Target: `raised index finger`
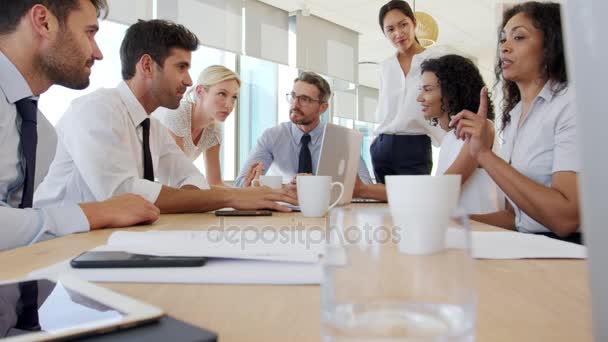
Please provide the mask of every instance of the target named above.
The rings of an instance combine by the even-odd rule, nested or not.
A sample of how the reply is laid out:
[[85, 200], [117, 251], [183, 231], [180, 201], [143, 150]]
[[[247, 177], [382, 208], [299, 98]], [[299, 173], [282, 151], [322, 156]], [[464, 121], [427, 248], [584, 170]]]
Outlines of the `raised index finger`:
[[481, 89], [480, 96], [480, 100], [479, 107], [477, 112], [477, 116], [478, 115], [484, 119], [488, 118], [487, 117], [488, 106], [487, 95], [487, 89], [485, 86]]

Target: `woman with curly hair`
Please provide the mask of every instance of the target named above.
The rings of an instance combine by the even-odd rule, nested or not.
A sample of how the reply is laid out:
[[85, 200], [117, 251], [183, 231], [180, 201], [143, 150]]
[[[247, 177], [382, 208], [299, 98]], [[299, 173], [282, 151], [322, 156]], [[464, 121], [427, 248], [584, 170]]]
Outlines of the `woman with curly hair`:
[[[476, 110], [480, 104], [480, 91], [485, 85], [478, 69], [469, 59], [456, 55], [446, 55], [441, 57], [429, 59], [421, 63], [421, 84], [417, 99], [421, 106], [424, 118], [445, 132], [453, 130], [448, 126], [451, 117], [464, 110]], [[459, 206], [469, 214], [483, 214], [497, 211], [496, 186], [483, 169], [478, 168], [478, 163], [469, 155], [467, 144], [456, 137], [455, 132], [451, 132], [444, 137], [441, 145], [436, 174], [461, 174], [462, 189]], [[353, 196], [387, 201], [385, 184], [366, 184], [357, 180]], [[489, 97], [485, 94], [485, 102], [490, 103], [488, 118], [493, 121], [494, 114]]]
[[559, 3], [526, 2], [515, 6], [504, 13], [499, 39], [499, 56], [496, 68], [497, 79], [503, 83], [504, 104], [501, 129], [504, 143], [499, 157], [489, 148], [493, 133], [492, 125], [486, 120], [487, 110], [483, 100], [477, 112], [464, 111], [453, 117], [450, 124], [455, 127], [457, 136], [467, 142], [470, 155], [485, 170], [507, 196], [508, 202], [504, 210], [484, 215], [472, 215], [473, 219], [487, 223], [524, 232], [541, 234], [580, 243], [581, 237], [578, 232], [580, 221], [578, 191], [578, 174], [580, 167], [577, 155], [576, 130], [576, 113], [573, 94], [568, 87], [563, 45]]
[[[498, 209], [496, 197], [496, 186], [487, 174], [469, 154], [467, 143], [457, 138], [454, 131], [448, 125], [451, 118], [463, 110], [475, 111], [479, 106], [480, 100], [480, 90], [485, 87], [481, 74], [473, 62], [466, 58], [458, 55], [448, 55], [424, 61], [421, 66], [422, 74], [422, 83], [417, 100], [421, 104], [424, 117], [447, 132], [453, 131], [445, 136], [441, 145], [436, 172], [437, 175], [448, 174], [460, 174], [462, 187], [459, 206], [468, 214], [484, 214], [494, 212]], [[487, 116], [489, 120], [494, 120], [494, 113], [490, 98], [485, 94], [489, 107]]]

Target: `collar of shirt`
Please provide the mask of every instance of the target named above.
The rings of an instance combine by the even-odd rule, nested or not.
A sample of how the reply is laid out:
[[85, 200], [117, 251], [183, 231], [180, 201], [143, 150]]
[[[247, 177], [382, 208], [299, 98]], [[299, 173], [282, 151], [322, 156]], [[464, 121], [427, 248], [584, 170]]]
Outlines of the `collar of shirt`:
[[143, 121], [149, 117], [145, 110], [141, 104], [137, 99], [129, 87], [126, 82], [122, 81], [117, 87], [120, 96], [127, 109], [129, 115], [135, 127], [138, 127]]
[[[437, 57], [441, 52], [437, 47], [426, 47], [425, 50], [419, 53], [414, 55], [412, 58], [411, 66], [415, 66], [421, 64], [421, 62], [425, 60], [433, 57]], [[396, 51], [390, 59], [392, 61], [397, 64], [401, 68], [399, 61], [399, 51]]]
[[[319, 140], [322, 136], [325, 124], [320, 122], [313, 130], [308, 133], [311, 137], [310, 145], [315, 145], [319, 143]], [[297, 127], [297, 125], [292, 122], [290, 124], [290, 129], [293, 140], [296, 146], [299, 146], [301, 143], [301, 138], [305, 133]]]
[[554, 95], [552, 89], [554, 87], [558, 85], [558, 83], [551, 81], [547, 81], [541, 90], [537, 97], [543, 98], [546, 102], [550, 102], [553, 99]]
[[[528, 112], [528, 113], [521, 124], [522, 127], [536, 111], [538, 111], [534, 108], [538, 106], [538, 102], [542, 100], [544, 104], [545, 103], [549, 103], [553, 100], [554, 96], [552, 89], [553, 87], [559, 85], [554, 82], [548, 80], [545, 84], [539, 93], [533, 101], [532, 105]], [[522, 102], [520, 101], [514, 108], [512, 111], [512, 115], [510, 125], [513, 125], [514, 129], [517, 130], [517, 126], [520, 118], [522, 114]]]
[[4, 93], [8, 102], [12, 104], [24, 98], [33, 97], [32, 91], [24, 78], [14, 64], [0, 51], [0, 87]]

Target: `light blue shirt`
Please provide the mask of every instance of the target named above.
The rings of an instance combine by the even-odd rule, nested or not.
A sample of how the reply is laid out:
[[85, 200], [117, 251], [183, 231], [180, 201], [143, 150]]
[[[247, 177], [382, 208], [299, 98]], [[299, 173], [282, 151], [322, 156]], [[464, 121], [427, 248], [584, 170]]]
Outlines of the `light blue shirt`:
[[[534, 100], [526, 116], [518, 127], [518, 123], [522, 114], [522, 102], [518, 103], [511, 112], [511, 120], [502, 133], [504, 141], [501, 151], [501, 157], [513, 167], [521, 173], [532, 180], [547, 187], [551, 187], [554, 173], [562, 171], [569, 171], [579, 173], [581, 170], [577, 140], [577, 113], [574, 94], [569, 87], [557, 94], [552, 94], [552, 82], [547, 82], [541, 91]], [[528, 233], [551, 232], [549, 228], [529, 216], [507, 197], [515, 212], [515, 223], [518, 231]]]
[[[301, 138], [305, 133], [299, 129], [296, 125], [291, 122], [285, 122], [273, 127], [265, 130], [255, 146], [235, 182], [237, 186], [242, 187], [244, 180], [251, 165], [256, 162], [262, 163], [266, 172], [272, 165], [273, 173], [281, 175], [285, 179], [290, 179], [298, 173], [299, 152], [301, 148]], [[322, 139], [325, 123], [321, 123], [309, 133], [311, 140], [309, 144], [309, 148], [311, 152], [313, 170], [316, 170], [321, 148]], [[363, 160], [360, 158], [358, 173], [363, 182], [368, 183], [372, 182], [369, 172]]]
[[[82, 210], [76, 205], [59, 208], [35, 209], [19, 209], [23, 190], [24, 174], [25, 165], [20, 146], [20, 135], [21, 119], [17, 112], [15, 103], [23, 98], [34, 97], [27, 83], [16, 67], [4, 54], [0, 51], [0, 216], [1, 220], [0, 231], [0, 250], [8, 249], [30, 244], [42, 239], [44, 235], [59, 236], [89, 230], [89, 224]], [[54, 156], [57, 140], [54, 128], [42, 114], [38, 111], [37, 124], [38, 138], [35, 183], [36, 188], [43, 179]]]

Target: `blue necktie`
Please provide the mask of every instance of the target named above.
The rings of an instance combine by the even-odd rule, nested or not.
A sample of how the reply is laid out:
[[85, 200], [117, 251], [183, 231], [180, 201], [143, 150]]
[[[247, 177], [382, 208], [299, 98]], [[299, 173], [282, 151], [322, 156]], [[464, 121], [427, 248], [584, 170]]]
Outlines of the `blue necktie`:
[[25, 98], [16, 102], [17, 112], [22, 118], [20, 137], [21, 149], [25, 162], [25, 174], [23, 186], [23, 193], [20, 208], [31, 208], [32, 206], [35, 181], [36, 160], [37, 138], [37, 101], [30, 98]]
[[311, 152], [308, 146], [311, 140], [311, 136], [308, 134], [304, 134], [301, 139], [301, 144], [302, 144], [299, 155], [298, 173], [312, 173], [312, 159]]

